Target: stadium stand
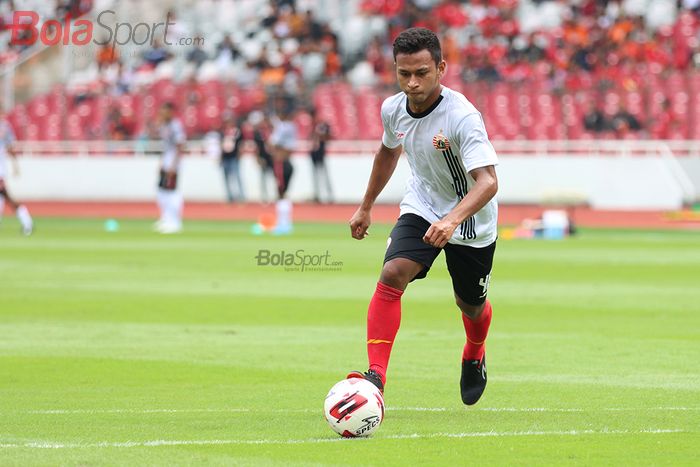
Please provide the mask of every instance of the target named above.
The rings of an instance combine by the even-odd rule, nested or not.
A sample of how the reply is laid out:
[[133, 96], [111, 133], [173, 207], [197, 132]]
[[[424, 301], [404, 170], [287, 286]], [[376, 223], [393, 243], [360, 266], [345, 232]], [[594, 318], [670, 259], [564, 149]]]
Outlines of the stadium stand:
[[[574, 2], [491, 0], [370, 0], [332, 1], [208, 0], [190, 3], [172, 12], [178, 25], [173, 34], [177, 37], [205, 37], [204, 45], [157, 47], [110, 62], [102, 60], [72, 74], [69, 81], [14, 107], [9, 117], [21, 139], [34, 140], [134, 139], [142, 136], [162, 101], [176, 102], [190, 137], [197, 138], [218, 127], [225, 112], [243, 116], [256, 109], [269, 109], [278, 98], [294, 98], [302, 111], [313, 103], [322, 118], [330, 123], [337, 139], [375, 139], [381, 135], [379, 108], [384, 97], [395, 92], [391, 48], [393, 37], [406, 26], [427, 26], [441, 33], [448, 71], [443, 83], [463, 93], [481, 109], [493, 140], [629, 139], [700, 139], [700, 18], [698, 1], [643, 0], [607, 1], [582, 0]], [[308, 115], [302, 112], [297, 117], [302, 137], [308, 135]], [[138, 2], [158, 12], [170, 2]], [[132, 15], [148, 14], [132, 5]], [[594, 116], [598, 124], [585, 125]]]

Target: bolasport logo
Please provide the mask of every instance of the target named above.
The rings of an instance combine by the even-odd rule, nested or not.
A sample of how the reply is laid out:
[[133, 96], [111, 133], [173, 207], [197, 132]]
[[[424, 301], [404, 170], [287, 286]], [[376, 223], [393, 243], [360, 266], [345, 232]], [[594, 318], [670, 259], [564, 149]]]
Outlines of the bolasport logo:
[[135, 23], [117, 21], [116, 12], [112, 10], [104, 10], [98, 14], [94, 21], [83, 18], [74, 20], [68, 17], [64, 23], [54, 19], [45, 21], [39, 26], [40, 18], [37, 12], [31, 11], [14, 11], [12, 23], [5, 26], [11, 31], [10, 45], [30, 46], [39, 42], [47, 46], [51, 46], [60, 44], [82, 46], [92, 43], [101, 46], [110, 44], [114, 47], [128, 44], [142, 46], [147, 44], [152, 45], [157, 40], [169, 46], [176, 44], [186, 46], [204, 43], [204, 38], [200, 37], [179, 38], [176, 42], [168, 42], [168, 28], [175, 25], [169, 13], [164, 21], [156, 23]]
[[330, 259], [331, 256], [328, 250], [322, 254], [310, 253], [302, 249], [291, 252], [283, 250], [277, 252], [262, 248], [254, 258], [259, 266], [267, 266], [283, 268], [286, 272], [295, 271], [301, 272], [310, 271], [340, 271], [343, 265], [343, 261], [335, 261]]

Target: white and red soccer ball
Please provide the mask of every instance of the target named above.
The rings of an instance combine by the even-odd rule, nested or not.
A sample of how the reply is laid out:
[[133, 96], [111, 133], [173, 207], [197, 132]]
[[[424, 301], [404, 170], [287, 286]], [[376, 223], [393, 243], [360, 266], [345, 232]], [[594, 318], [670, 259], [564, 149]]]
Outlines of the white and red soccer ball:
[[359, 378], [353, 378], [340, 381], [331, 388], [325, 400], [324, 407], [324, 414], [327, 421], [334, 431], [344, 437], [367, 437], [377, 430], [384, 418], [384, 402], [382, 394], [376, 386], [369, 381]]

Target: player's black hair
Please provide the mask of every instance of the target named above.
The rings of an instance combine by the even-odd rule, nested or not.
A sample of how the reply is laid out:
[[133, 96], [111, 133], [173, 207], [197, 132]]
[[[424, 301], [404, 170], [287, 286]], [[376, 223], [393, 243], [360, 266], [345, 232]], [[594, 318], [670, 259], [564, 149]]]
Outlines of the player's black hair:
[[433, 60], [435, 61], [436, 65], [440, 63], [442, 59], [441, 46], [438, 38], [435, 33], [428, 29], [424, 28], [409, 28], [400, 33], [395, 40], [393, 44], [393, 56], [395, 61], [398, 54], [413, 54], [425, 50], [429, 51]]
[[163, 107], [169, 110], [174, 111], [176, 110], [176, 107], [174, 103], [170, 101], [168, 101], [163, 104]]

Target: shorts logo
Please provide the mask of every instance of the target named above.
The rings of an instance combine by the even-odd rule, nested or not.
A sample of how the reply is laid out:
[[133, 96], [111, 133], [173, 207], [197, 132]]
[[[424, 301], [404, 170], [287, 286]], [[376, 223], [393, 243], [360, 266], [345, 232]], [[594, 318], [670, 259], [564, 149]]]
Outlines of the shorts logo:
[[479, 284], [482, 288], [483, 290], [483, 294], [479, 297], [483, 299], [487, 295], [490, 282], [491, 275], [490, 273], [485, 277], [480, 279]]
[[389, 246], [391, 245], [392, 239], [393, 238], [389, 237], [387, 239], [387, 243], [386, 248], [388, 251]]
[[450, 148], [450, 144], [449, 139], [442, 133], [441, 129], [438, 134], [433, 137], [432, 143], [436, 150], [442, 151], [446, 150]]
[[403, 138], [405, 136], [405, 132], [400, 132], [400, 131], [395, 133], [396, 138], [399, 139]]

